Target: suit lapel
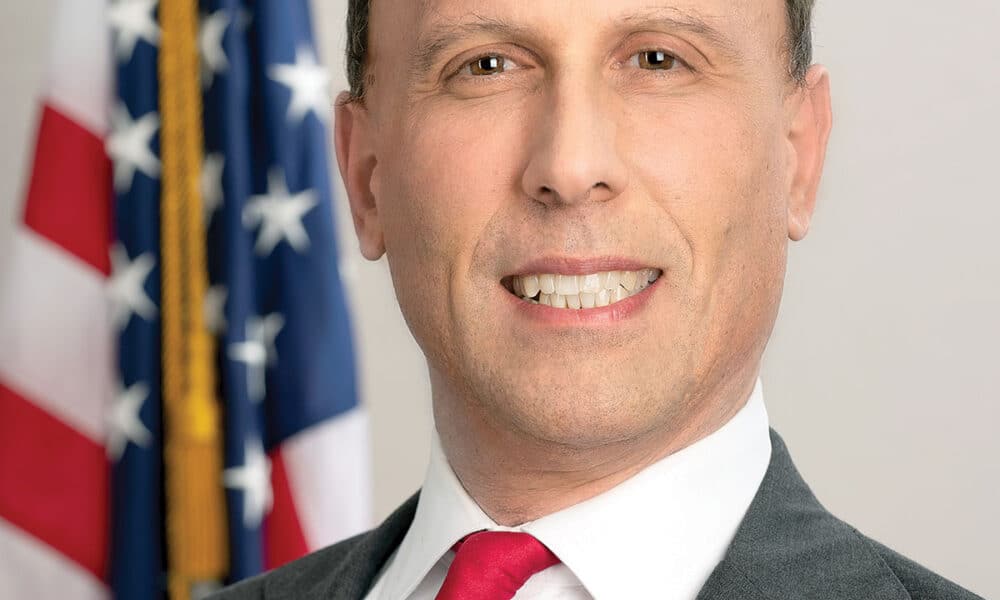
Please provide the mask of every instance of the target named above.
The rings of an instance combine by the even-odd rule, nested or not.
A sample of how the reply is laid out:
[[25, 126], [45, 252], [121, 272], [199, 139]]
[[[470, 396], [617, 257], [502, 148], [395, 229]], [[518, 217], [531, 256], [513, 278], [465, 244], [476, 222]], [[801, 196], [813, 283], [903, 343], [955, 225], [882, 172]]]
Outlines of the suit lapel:
[[362, 600], [373, 585], [378, 573], [401, 542], [413, 521], [420, 492], [412, 496], [374, 531], [363, 539], [332, 575], [332, 582], [323, 598], [333, 600]]
[[267, 600], [363, 600], [373, 584], [379, 572], [393, 552], [401, 542], [413, 520], [420, 492], [412, 496], [392, 514], [377, 528], [356, 538], [343, 555], [330, 557], [323, 563], [329, 570], [323, 569], [321, 573], [298, 576], [293, 572], [284, 577], [276, 577], [269, 581], [264, 596]]
[[771, 428], [772, 454], [770, 464], [760, 487], [727, 553], [698, 596], [698, 600], [728, 600], [734, 598], [751, 600], [805, 598], [812, 600], [831, 600], [847, 598], [854, 600], [907, 600], [911, 597], [864, 537], [853, 528], [832, 515], [821, 505], [797, 471], [781, 437]]

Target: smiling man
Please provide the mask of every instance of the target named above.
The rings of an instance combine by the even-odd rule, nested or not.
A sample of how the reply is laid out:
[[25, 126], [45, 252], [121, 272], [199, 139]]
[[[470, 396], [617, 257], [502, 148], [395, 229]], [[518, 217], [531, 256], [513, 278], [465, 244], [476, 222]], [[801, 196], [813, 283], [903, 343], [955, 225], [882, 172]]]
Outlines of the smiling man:
[[348, 63], [351, 89], [337, 101], [336, 148], [362, 252], [371, 261], [387, 256], [400, 307], [429, 364], [435, 422], [433, 450], [424, 487], [376, 529], [221, 593], [221, 598], [382, 599], [682, 599], [785, 598], [962, 599], [976, 597], [865, 536], [824, 510], [801, 479], [779, 435], [769, 427], [758, 371], [781, 298], [788, 242], [802, 239], [810, 226], [831, 123], [829, 74], [811, 61], [809, 0], [350, 0]]

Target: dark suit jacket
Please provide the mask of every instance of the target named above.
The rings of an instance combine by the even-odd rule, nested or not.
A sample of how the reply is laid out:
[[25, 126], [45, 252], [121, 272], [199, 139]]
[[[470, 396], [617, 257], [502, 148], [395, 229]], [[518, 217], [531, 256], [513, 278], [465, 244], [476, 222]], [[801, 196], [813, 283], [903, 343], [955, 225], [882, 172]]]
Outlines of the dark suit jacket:
[[[822, 507], [796, 469], [781, 437], [771, 428], [772, 454], [766, 474], [728, 551], [698, 596], [698, 600], [973, 600], [982, 598], [948, 581], [858, 532]], [[374, 530], [329, 547], [270, 572], [223, 590], [211, 600], [362, 600], [389, 556], [403, 539], [414, 516], [419, 495], [414, 495]], [[656, 590], [649, 590], [649, 599], [658, 598]]]

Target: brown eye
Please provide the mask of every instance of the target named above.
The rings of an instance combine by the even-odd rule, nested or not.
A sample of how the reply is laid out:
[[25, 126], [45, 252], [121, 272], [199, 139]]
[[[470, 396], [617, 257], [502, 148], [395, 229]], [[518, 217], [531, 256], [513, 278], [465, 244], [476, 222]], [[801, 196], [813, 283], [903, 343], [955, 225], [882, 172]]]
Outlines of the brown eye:
[[655, 70], [669, 70], [673, 68], [677, 60], [676, 58], [665, 52], [657, 50], [652, 50], [648, 51], [642, 51], [637, 54], [639, 66], [644, 69]]
[[501, 56], [495, 55], [491, 55], [478, 58], [471, 62], [468, 66], [472, 75], [479, 76], [495, 75], [503, 72], [505, 65], [505, 59]]

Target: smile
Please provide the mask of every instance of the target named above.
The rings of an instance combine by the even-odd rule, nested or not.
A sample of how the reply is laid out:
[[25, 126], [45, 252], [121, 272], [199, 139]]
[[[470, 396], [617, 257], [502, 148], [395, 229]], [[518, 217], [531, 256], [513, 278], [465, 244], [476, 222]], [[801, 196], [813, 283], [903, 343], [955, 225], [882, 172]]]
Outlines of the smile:
[[542, 274], [513, 276], [504, 279], [503, 284], [513, 294], [530, 303], [572, 310], [590, 309], [604, 307], [620, 302], [641, 292], [660, 277], [663, 272], [658, 269], [647, 268], [633, 271], [611, 271], [582, 275]]

